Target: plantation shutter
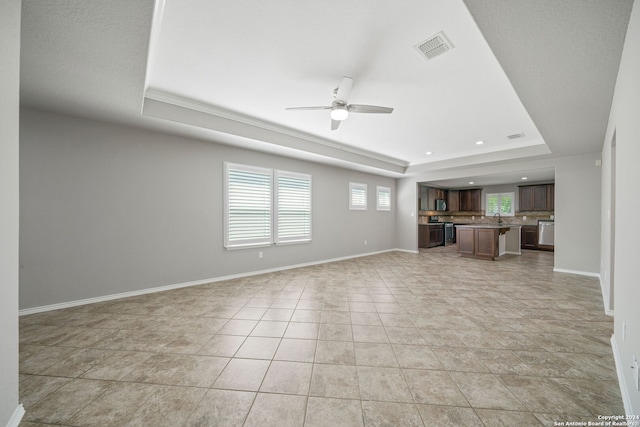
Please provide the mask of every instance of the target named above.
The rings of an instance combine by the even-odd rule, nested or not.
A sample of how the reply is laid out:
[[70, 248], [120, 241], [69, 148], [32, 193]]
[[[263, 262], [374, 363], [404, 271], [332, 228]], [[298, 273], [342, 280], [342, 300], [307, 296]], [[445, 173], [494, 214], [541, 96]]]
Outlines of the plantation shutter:
[[350, 182], [350, 204], [349, 206], [350, 210], [367, 210], [367, 185], [363, 184]]
[[272, 241], [272, 220], [271, 216], [272, 204], [272, 170], [249, 166], [225, 163], [225, 187], [226, 191], [225, 198], [225, 248], [246, 246], [269, 245]]
[[387, 211], [391, 210], [391, 197], [390, 192], [391, 192], [390, 188], [386, 187], [382, 187], [378, 186], [377, 189], [377, 210], [382, 211]]
[[311, 176], [308, 175], [282, 171], [276, 171], [276, 199], [275, 220], [277, 229], [276, 236], [276, 243], [298, 242], [311, 241]]

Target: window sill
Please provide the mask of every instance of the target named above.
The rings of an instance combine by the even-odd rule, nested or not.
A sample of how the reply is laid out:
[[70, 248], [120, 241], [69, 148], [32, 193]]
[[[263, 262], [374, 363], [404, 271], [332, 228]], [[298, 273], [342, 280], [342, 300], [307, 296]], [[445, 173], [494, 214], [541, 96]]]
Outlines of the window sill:
[[264, 247], [269, 247], [273, 245], [273, 243], [254, 243], [252, 244], [237, 244], [225, 245], [225, 249], [228, 250], [235, 250], [248, 249]]
[[305, 239], [303, 240], [293, 240], [289, 241], [275, 242], [275, 245], [278, 246], [290, 245], [299, 244], [311, 243], [312, 240], [310, 239]]

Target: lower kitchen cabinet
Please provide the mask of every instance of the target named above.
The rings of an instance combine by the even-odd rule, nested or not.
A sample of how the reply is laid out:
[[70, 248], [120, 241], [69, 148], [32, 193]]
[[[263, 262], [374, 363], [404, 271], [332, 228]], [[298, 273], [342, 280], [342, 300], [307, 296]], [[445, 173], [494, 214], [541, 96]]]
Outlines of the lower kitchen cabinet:
[[538, 227], [533, 225], [523, 225], [521, 229], [521, 249], [538, 249]]
[[428, 248], [443, 245], [444, 243], [444, 224], [440, 223], [436, 224], [419, 224], [419, 248]]
[[460, 255], [467, 257], [495, 260], [505, 251], [505, 237], [502, 236], [511, 229], [508, 227], [500, 227], [476, 225], [478, 226], [467, 226], [457, 227], [457, 248]]

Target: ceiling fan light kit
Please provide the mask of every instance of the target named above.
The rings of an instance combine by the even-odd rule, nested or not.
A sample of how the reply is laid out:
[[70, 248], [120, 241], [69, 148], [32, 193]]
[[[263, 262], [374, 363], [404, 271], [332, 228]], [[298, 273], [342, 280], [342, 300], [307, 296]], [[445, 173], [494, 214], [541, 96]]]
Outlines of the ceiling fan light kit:
[[353, 79], [345, 76], [333, 93], [334, 99], [331, 106], [303, 107], [290, 107], [285, 110], [330, 110], [331, 124], [331, 129], [336, 130], [341, 122], [347, 118], [350, 112], [355, 113], [369, 113], [388, 114], [392, 112], [394, 108], [377, 106], [356, 104], [347, 104], [347, 99], [353, 84]]
[[338, 105], [332, 108], [330, 113], [332, 120], [340, 121], [345, 120], [348, 116], [349, 112], [346, 106]]

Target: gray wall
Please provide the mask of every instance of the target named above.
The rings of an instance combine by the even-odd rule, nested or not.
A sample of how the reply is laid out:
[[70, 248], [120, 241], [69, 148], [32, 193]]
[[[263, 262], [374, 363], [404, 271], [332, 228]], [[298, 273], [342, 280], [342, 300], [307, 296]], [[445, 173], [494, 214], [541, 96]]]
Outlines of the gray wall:
[[[158, 133], [66, 116], [24, 109], [21, 115], [21, 164], [20, 307], [24, 309], [161, 286], [220, 277], [393, 249], [395, 245], [395, 179]], [[227, 251], [223, 247], [223, 161], [246, 164], [312, 174], [313, 241], [307, 244]], [[369, 211], [348, 211], [348, 181], [367, 183]], [[375, 185], [389, 186], [392, 191], [392, 212], [375, 211]], [[258, 251], [264, 252], [264, 259], [258, 259]]]
[[418, 213], [419, 209], [418, 202], [418, 181], [411, 178], [397, 179], [397, 209], [396, 240], [396, 244], [399, 249], [418, 252]]
[[10, 0], [0, 3], [0, 192], [0, 355], [0, 425], [7, 426], [18, 407], [18, 280], [19, 184], [18, 160], [19, 146], [19, 72], [20, 32], [20, 1]]
[[600, 153], [595, 154], [562, 158], [556, 160], [555, 185], [555, 230], [556, 248], [554, 261], [556, 270], [599, 275], [600, 269], [600, 221], [601, 177], [602, 168], [596, 165], [596, 160], [601, 158]]
[[[640, 64], [640, 4], [637, 0], [634, 5], [628, 28], [613, 101], [609, 124], [604, 143], [604, 152], [608, 151], [614, 132], [616, 137], [616, 155], [615, 178], [616, 187], [615, 208], [615, 256], [613, 292], [614, 296], [614, 349], [618, 357], [618, 367], [621, 378], [622, 393], [625, 400], [627, 413], [640, 414], [640, 394], [634, 385], [634, 371], [631, 367], [634, 356], [640, 360], [640, 287], [638, 283], [638, 261], [640, 257], [639, 233], [637, 225], [637, 215], [640, 210], [640, 200], [638, 186], [640, 179], [640, 170], [637, 163], [640, 157]], [[603, 258], [609, 259], [611, 248], [606, 246], [604, 241], [609, 241], [608, 233], [603, 233]], [[602, 199], [604, 213], [609, 209], [610, 195]], [[602, 220], [602, 226], [606, 231], [609, 227], [609, 223], [605, 215]], [[604, 180], [606, 189], [610, 184], [611, 176]], [[623, 334], [623, 324], [626, 325], [626, 334]], [[610, 155], [603, 156], [610, 163]], [[607, 169], [611, 175], [612, 169], [610, 166]]]

